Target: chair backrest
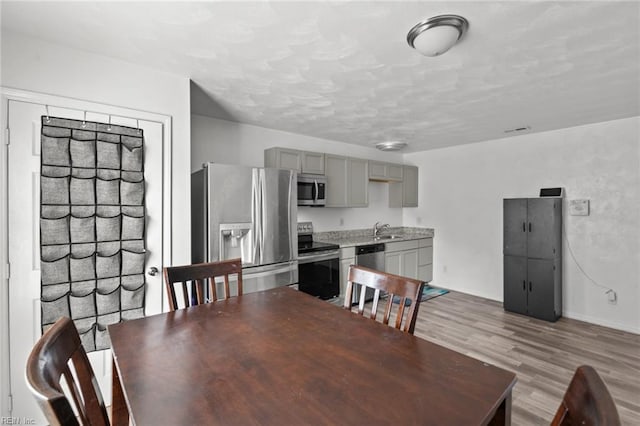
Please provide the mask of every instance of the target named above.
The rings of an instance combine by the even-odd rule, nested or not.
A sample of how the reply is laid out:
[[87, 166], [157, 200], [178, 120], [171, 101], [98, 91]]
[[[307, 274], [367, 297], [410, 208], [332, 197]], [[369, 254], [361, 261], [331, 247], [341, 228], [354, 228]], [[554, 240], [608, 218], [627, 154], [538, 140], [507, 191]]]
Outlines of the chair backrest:
[[[172, 312], [180, 308], [178, 302], [176, 295], [176, 285], [180, 285], [182, 290], [184, 306], [182, 307], [187, 307], [205, 303], [204, 287], [208, 280], [209, 297], [208, 301], [213, 301], [226, 299], [230, 298], [229, 275], [237, 274], [237, 295], [243, 295], [242, 272], [242, 263], [240, 258], [216, 262], [195, 264], [191, 265], [164, 267], [164, 275], [168, 296], [169, 294], [169, 307]], [[224, 280], [224, 295], [220, 298], [216, 291], [215, 278], [222, 276]], [[187, 285], [188, 281], [192, 283], [190, 290]], [[195, 286], [195, 294], [192, 293]]]
[[[378, 305], [382, 291], [388, 294], [383, 320], [383, 324], [388, 324], [394, 303], [394, 296], [397, 296], [398, 307], [395, 324], [395, 328], [413, 334], [418, 313], [421, 295], [424, 282], [414, 279], [391, 274], [361, 266], [351, 265], [349, 269], [346, 293], [343, 307], [352, 311], [352, 295], [356, 285], [360, 285], [360, 296], [357, 311], [359, 315], [364, 315], [365, 305], [366, 287], [375, 289], [369, 318], [376, 320]], [[409, 299], [410, 304], [403, 327], [402, 325], [406, 304]]]
[[552, 422], [552, 426], [586, 425], [617, 426], [621, 424], [619, 416], [614, 402], [605, 384], [593, 367], [584, 365], [577, 368], [560, 405]]
[[[27, 361], [26, 376], [27, 383], [50, 424], [73, 425], [79, 424], [96, 426], [109, 425], [109, 421], [106, 408], [95, 376], [74, 323], [68, 317], [63, 317], [47, 330], [33, 348]], [[72, 399], [67, 398], [60, 383], [63, 377]], [[77, 411], [77, 418], [73, 409], [74, 405]]]

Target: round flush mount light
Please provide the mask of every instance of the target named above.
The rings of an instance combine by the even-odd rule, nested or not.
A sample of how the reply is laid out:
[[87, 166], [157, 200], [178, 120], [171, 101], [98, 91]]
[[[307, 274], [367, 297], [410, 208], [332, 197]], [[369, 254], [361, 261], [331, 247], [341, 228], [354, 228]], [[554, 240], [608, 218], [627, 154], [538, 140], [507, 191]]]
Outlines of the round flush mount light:
[[423, 55], [431, 57], [438, 56], [444, 53], [456, 44], [465, 34], [469, 26], [468, 21], [463, 17], [456, 15], [440, 15], [428, 19], [417, 24], [411, 29], [407, 35], [407, 41], [410, 46], [414, 48]]
[[400, 150], [408, 145], [407, 144], [407, 143], [399, 141], [384, 141], [386, 142], [382, 142], [376, 143], [375, 147], [380, 150], [383, 151], [395, 151]]

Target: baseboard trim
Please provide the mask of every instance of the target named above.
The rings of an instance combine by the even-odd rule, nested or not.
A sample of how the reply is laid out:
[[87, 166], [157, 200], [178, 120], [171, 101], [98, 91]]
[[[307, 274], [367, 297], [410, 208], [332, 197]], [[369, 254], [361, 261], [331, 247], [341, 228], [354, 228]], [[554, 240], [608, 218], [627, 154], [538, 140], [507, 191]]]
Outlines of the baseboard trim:
[[635, 334], [640, 334], [640, 327], [629, 327], [628, 325], [619, 323], [614, 321], [610, 321], [581, 314], [578, 314], [574, 312], [570, 312], [564, 311], [563, 314], [564, 317], [592, 324], [610, 328], [618, 330]]
[[[571, 319], [576, 320], [595, 325], [611, 328], [617, 330], [636, 334], [640, 334], [640, 326], [636, 327], [633, 327], [626, 324], [605, 320], [598, 318], [569, 311], [563, 311], [562, 316]], [[496, 302], [503, 303], [503, 299], [494, 298], [464, 289], [459, 289], [431, 283], [429, 284], [434, 287], [478, 297]]]

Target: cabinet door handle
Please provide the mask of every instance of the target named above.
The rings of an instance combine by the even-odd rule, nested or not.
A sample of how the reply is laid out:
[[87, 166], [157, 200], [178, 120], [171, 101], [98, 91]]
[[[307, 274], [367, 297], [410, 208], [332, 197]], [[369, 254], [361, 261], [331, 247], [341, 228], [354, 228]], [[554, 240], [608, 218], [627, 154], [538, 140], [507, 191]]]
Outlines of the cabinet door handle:
[[523, 291], [526, 291], [526, 280], [523, 280]]
[[529, 223], [528, 229], [529, 227], [528, 231], [529, 230], [530, 233], [532, 230], [532, 225], [530, 221]]
[[526, 223], [524, 222], [523, 221], [522, 226], [523, 232], [526, 232]]
[[529, 281], [529, 292], [533, 291], [532, 290], [532, 283], [533, 282]]

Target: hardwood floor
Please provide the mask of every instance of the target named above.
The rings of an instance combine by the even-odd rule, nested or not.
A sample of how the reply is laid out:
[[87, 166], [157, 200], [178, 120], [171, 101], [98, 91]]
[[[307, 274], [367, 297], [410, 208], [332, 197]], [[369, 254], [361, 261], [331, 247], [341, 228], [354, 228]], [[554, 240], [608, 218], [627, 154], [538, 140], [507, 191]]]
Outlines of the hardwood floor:
[[421, 303], [415, 335], [464, 354], [514, 372], [518, 379], [513, 395], [512, 420], [513, 425], [549, 425], [575, 370], [579, 365], [586, 364], [593, 366], [603, 378], [615, 401], [623, 424], [628, 425], [640, 425], [640, 335], [625, 332], [564, 318], [555, 323], [547, 322], [503, 311], [502, 303], [473, 296], [453, 292]]

